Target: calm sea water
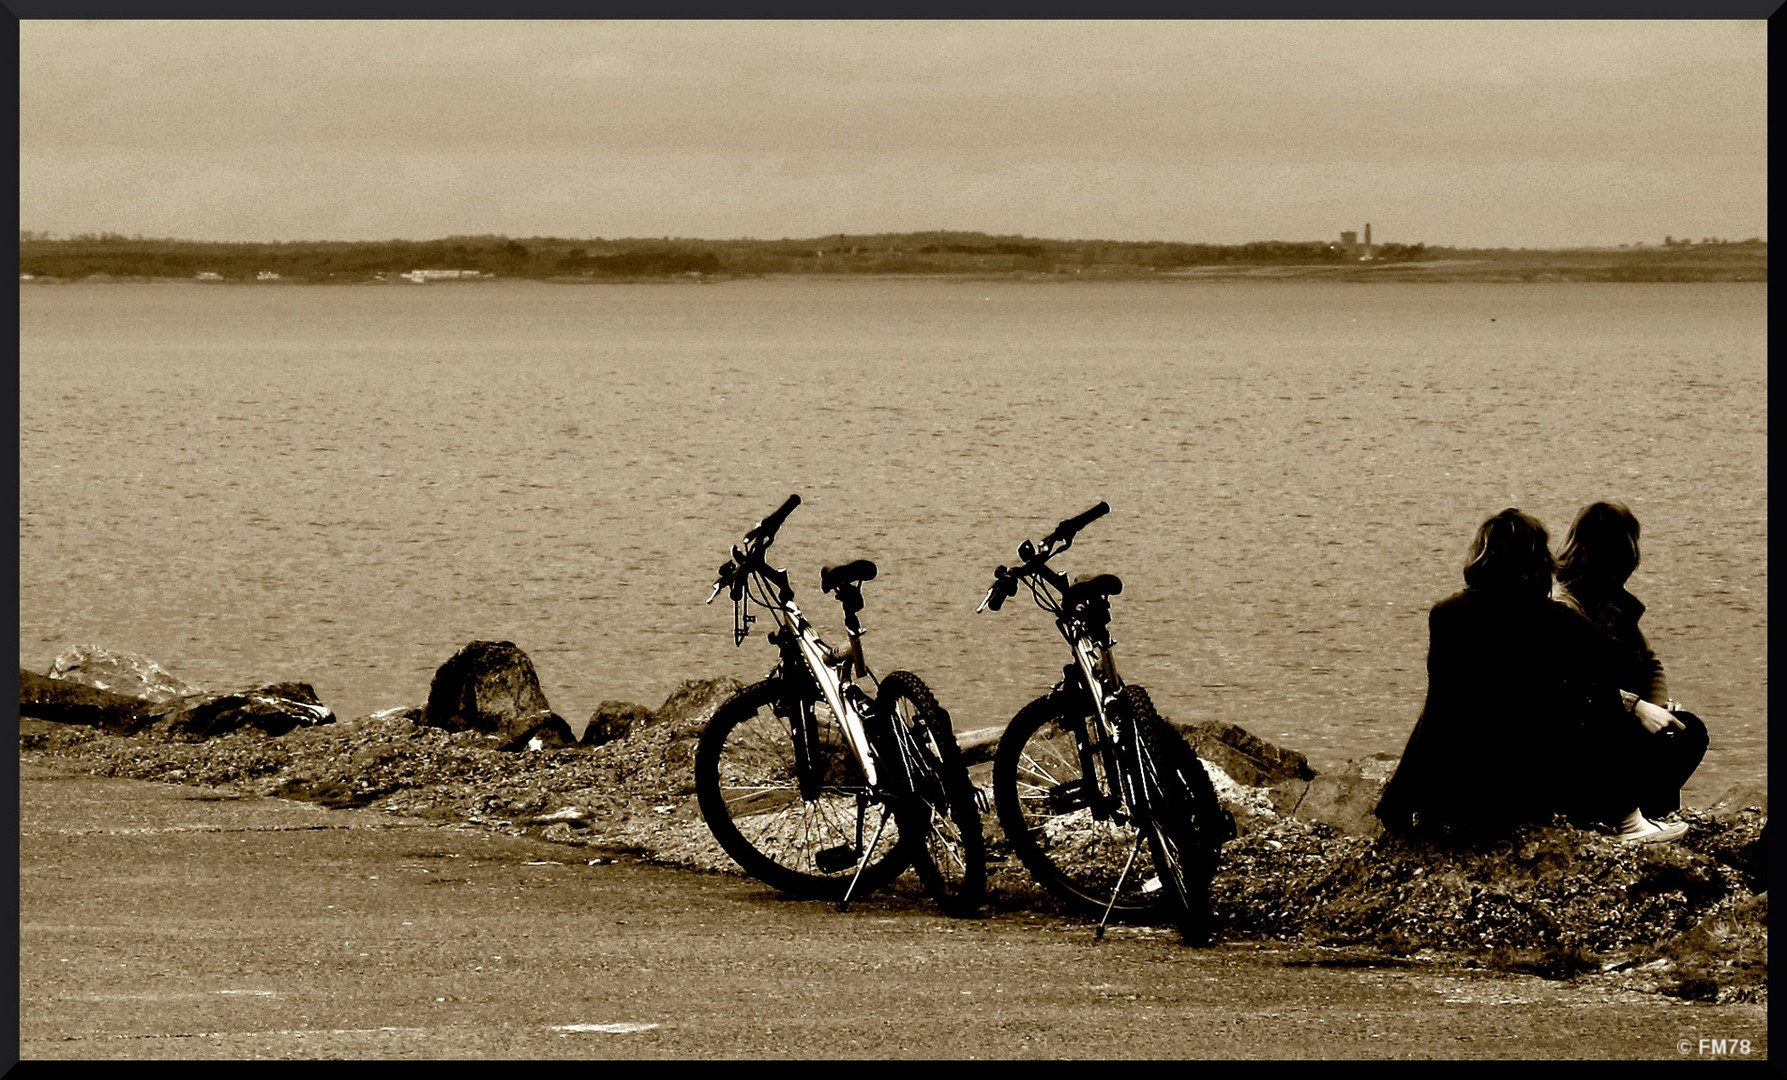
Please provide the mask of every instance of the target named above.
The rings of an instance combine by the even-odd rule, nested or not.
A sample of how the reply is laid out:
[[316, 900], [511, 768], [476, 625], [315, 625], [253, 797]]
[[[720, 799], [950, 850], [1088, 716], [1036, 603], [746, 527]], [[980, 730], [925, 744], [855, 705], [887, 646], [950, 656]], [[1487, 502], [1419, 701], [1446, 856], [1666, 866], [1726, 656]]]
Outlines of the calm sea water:
[[343, 716], [423, 701], [435, 667], [471, 639], [512, 639], [532, 657], [552, 705], [576, 727], [605, 699], [656, 705], [685, 677], [761, 676], [774, 659], [760, 632], [735, 649], [727, 603], [701, 604], [731, 542], [793, 491], [804, 497], [774, 548], [808, 613], [835, 631], [839, 611], [817, 588], [820, 564], [866, 555], [883, 571], [865, 590], [870, 664], [921, 673], [964, 730], [1000, 724], [1051, 681], [1067, 658], [1046, 616], [1023, 602], [976, 616], [992, 567], [1058, 520], [1105, 499], [1113, 507], [1057, 565], [1123, 578], [1112, 621], [1124, 670], [1177, 720], [1224, 719], [1307, 753], [1317, 768], [1402, 745], [1422, 703], [1428, 606], [1459, 587], [1463, 549], [1484, 516], [1517, 504], [1562, 533], [1579, 504], [1621, 498], [1644, 522], [1644, 561], [1632, 584], [1676, 696], [1709, 720], [1714, 744], [1691, 792], [1767, 777], [1766, 285], [1049, 284], [920, 280], [588, 286], [504, 284], [361, 287], [77, 285], [20, 287], [20, 665], [42, 671], [67, 646], [90, 642], [146, 654], [201, 686], [303, 679]]

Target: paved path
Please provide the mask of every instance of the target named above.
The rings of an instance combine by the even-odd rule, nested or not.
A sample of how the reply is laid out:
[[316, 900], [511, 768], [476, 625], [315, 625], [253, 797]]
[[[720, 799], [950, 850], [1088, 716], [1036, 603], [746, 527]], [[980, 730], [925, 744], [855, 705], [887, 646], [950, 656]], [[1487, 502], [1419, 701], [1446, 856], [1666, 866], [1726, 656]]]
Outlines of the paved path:
[[842, 914], [827, 905], [782, 900], [746, 879], [618, 863], [586, 864], [587, 851], [380, 815], [143, 782], [78, 777], [20, 764], [20, 1053], [23, 1058], [1228, 1058], [1672, 1058], [1713, 1056], [1703, 1038], [1749, 1039], [1750, 1061], [1766, 1057], [1765, 1009], [1689, 1004], [1650, 995], [1593, 991], [1533, 979], [1418, 966], [1344, 966], [1322, 951], [1247, 945], [1188, 951], [1168, 933], [1125, 927], [1096, 942], [1085, 924], [1022, 912], [966, 922], [943, 918], [913, 894], [874, 898]]

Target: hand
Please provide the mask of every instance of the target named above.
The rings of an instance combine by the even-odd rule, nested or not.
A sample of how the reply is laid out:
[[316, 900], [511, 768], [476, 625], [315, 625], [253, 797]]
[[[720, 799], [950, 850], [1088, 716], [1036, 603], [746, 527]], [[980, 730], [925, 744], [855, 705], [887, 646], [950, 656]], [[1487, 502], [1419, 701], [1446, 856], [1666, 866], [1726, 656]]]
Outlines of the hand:
[[1632, 710], [1648, 733], [1657, 734], [1671, 728], [1685, 730], [1686, 725], [1669, 711], [1648, 701], [1639, 700]]

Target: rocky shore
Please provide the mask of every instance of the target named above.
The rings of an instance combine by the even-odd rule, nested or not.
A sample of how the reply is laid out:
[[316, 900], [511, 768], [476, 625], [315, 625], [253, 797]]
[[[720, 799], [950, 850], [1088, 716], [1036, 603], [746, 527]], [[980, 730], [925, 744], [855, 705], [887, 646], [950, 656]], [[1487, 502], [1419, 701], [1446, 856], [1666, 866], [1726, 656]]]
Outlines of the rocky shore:
[[[1378, 835], [1369, 812], [1395, 759], [1382, 756], [1351, 763], [1333, 775], [1316, 775], [1300, 757], [1227, 724], [1185, 729], [1239, 826], [1213, 886], [1218, 936], [1227, 940], [1292, 940], [1334, 947], [1335, 958], [1434, 959], [1719, 1002], [1767, 1001], [1766, 790], [1737, 791], [1681, 814], [1690, 831], [1679, 844], [1633, 845], [1563, 825], [1532, 829], [1480, 849], [1439, 851]], [[20, 756], [99, 775], [208, 786], [529, 834], [577, 848], [586, 859], [634, 858], [705, 872], [737, 872], [707, 831], [693, 797], [692, 756], [702, 725], [739, 684], [729, 679], [687, 681], [656, 708], [605, 701], [578, 734], [547, 705], [525, 655], [507, 642], [474, 642], [441, 666], [426, 704], [340, 720], [303, 683], [282, 683], [225, 694], [191, 688], [147, 658], [92, 648], [70, 650], [45, 675], [21, 670]], [[1004, 847], [990, 813], [986, 825], [993, 858], [989, 902], [997, 908], [1055, 908]], [[985, 785], [995, 732], [961, 732], [976, 782]]]

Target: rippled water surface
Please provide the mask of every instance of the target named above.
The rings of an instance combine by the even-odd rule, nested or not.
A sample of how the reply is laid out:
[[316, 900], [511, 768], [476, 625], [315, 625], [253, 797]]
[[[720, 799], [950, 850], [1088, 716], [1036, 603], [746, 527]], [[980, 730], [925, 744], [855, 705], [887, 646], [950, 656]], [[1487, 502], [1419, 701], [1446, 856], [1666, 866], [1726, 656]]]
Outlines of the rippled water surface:
[[1427, 607], [1459, 586], [1463, 548], [1482, 517], [1517, 504], [1562, 533], [1577, 506], [1600, 497], [1625, 500], [1644, 522], [1644, 561], [1633, 582], [1675, 695], [1709, 720], [1715, 745], [1690, 791], [1766, 778], [1766, 285], [1588, 285], [1054, 284], [922, 281], [757, 281], [712, 285], [319, 287], [162, 285], [20, 287], [20, 665], [42, 671], [66, 647], [85, 641], [149, 654], [189, 681], [220, 688], [276, 678], [309, 681], [344, 716], [424, 700], [434, 668], [470, 639], [512, 639], [531, 656], [553, 706], [577, 728], [603, 699], [658, 704], [682, 678], [766, 673], [775, 655], [758, 633], [734, 649], [728, 604], [701, 605], [731, 542], [793, 491], [804, 497], [774, 549], [821, 627], [838, 627], [837, 607], [817, 589], [820, 564], [865, 555], [881, 564], [864, 612], [870, 664], [918, 671], [965, 729], [998, 725], [1057, 676], [1067, 656], [1045, 615], [1024, 603], [975, 615], [993, 566], [1058, 520], [1103, 499], [1113, 507], [1057, 564], [1123, 578], [1112, 621], [1125, 673], [1175, 719], [1223, 718], [1306, 752], [1317, 767], [1402, 745], [1424, 694]]

